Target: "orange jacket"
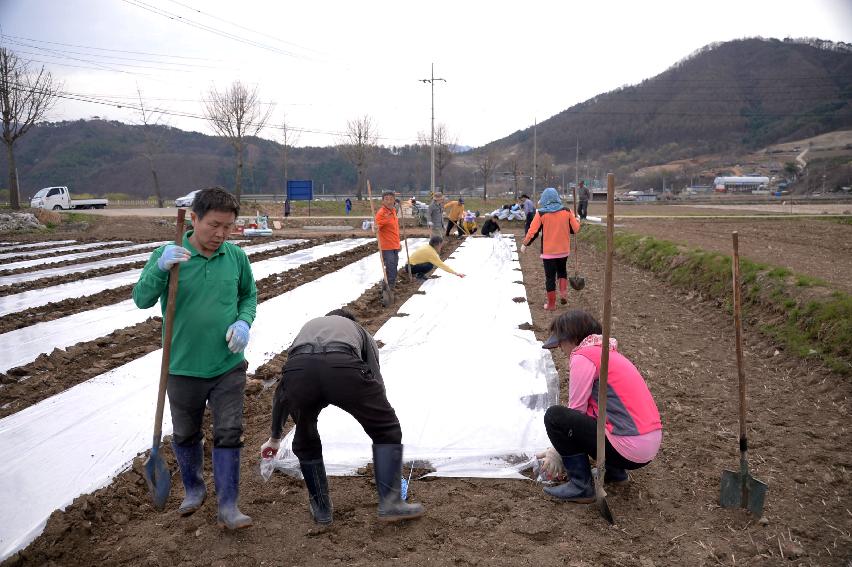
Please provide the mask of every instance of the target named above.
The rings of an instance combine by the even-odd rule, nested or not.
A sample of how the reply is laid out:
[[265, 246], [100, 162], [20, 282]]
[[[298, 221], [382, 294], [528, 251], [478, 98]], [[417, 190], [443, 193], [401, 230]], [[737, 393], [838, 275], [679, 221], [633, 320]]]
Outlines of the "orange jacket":
[[398, 221], [395, 209], [388, 209], [387, 207], [381, 206], [375, 217], [375, 222], [377, 229], [377, 234], [381, 250], [400, 250], [400, 234]]
[[535, 240], [540, 232], [542, 236], [541, 256], [560, 257], [570, 255], [570, 234], [579, 232], [580, 224], [571, 210], [562, 209], [562, 210], [550, 213], [542, 213], [537, 210], [523, 243], [528, 246]]
[[462, 218], [464, 214], [465, 210], [464, 204], [456, 200], [446, 203], [444, 206], [445, 211], [447, 211], [447, 218], [455, 222]]

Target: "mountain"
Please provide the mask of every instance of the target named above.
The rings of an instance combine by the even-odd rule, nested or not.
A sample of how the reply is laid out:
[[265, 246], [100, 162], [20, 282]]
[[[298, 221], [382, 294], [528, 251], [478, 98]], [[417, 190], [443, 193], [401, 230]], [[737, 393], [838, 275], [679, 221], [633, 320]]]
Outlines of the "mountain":
[[[556, 163], [573, 163], [578, 139], [583, 159], [607, 158], [616, 164], [647, 165], [701, 154], [751, 149], [774, 143], [807, 137], [852, 126], [852, 46], [816, 40], [745, 39], [706, 46], [653, 78], [594, 97], [537, 124], [538, 152], [550, 154]], [[515, 152], [531, 153], [533, 132], [531, 127], [488, 144], [478, 151], [491, 150], [503, 155]]]
[[[783, 40], [747, 39], [706, 46], [651, 79], [603, 94], [573, 106], [537, 125], [539, 186], [558, 183], [559, 173], [573, 179], [577, 140], [580, 146], [580, 159], [593, 169], [615, 171], [623, 181], [647, 166], [664, 164], [683, 158], [712, 155], [740, 156], [760, 147], [852, 127], [852, 46], [816, 40]], [[15, 145], [21, 192], [25, 198], [46, 185], [68, 185], [75, 194], [121, 193], [139, 198], [154, 195], [153, 182], [146, 154], [145, 127], [102, 120], [81, 120], [37, 125]], [[209, 185], [234, 186], [234, 157], [232, 147], [222, 138], [157, 125], [152, 131], [162, 143], [154, 158], [164, 197], [172, 198]], [[529, 127], [482, 147], [456, 154], [444, 171], [438, 173], [438, 185], [453, 193], [470, 190], [471, 182], [483, 182], [473, 173], [481, 156], [491, 152], [497, 159], [496, 171], [532, 171], [533, 128]], [[375, 189], [391, 188], [402, 191], [429, 191], [429, 146], [377, 147], [367, 171]], [[315, 193], [355, 193], [357, 171], [335, 147], [290, 149], [288, 175], [289, 179], [314, 179]], [[266, 139], [250, 138], [247, 147], [242, 190], [246, 193], [280, 193], [284, 189], [282, 146]], [[510, 190], [506, 176], [489, 179], [489, 192]], [[8, 165], [0, 160], [0, 188], [8, 182]]]

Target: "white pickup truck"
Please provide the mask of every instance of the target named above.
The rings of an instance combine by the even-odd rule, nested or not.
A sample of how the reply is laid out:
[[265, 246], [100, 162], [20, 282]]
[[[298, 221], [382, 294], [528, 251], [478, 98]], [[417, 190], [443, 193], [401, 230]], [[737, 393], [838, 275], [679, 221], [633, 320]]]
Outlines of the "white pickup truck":
[[69, 189], [64, 186], [58, 186], [44, 188], [37, 192], [31, 200], [31, 207], [54, 210], [83, 209], [104, 209], [108, 204], [108, 199], [91, 199], [75, 200], [71, 199]]

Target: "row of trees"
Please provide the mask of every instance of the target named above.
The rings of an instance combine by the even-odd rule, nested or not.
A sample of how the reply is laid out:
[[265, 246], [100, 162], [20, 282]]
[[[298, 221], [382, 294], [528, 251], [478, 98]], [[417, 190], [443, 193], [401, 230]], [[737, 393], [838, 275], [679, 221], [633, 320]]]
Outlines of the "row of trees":
[[[8, 155], [10, 206], [15, 209], [20, 208], [20, 198], [15, 165], [14, 144], [38, 122], [43, 120], [48, 112], [62, 95], [62, 85], [43, 66], [35, 71], [29, 63], [7, 48], [0, 48], [0, 111], [2, 115], [2, 136]], [[216, 134], [228, 141], [235, 153], [235, 195], [239, 199], [242, 194], [243, 175], [248, 137], [259, 135], [261, 131], [270, 126], [280, 130], [282, 171], [284, 180], [288, 178], [289, 155], [301, 132], [285, 116], [279, 124], [270, 125], [274, 105], [262, 102], [257, 88], [250, 88], [239, 81], [234, 81], [231, 85], [221, 90], [211, 86], [204, 103], [203, 114]], [[338, 149], [357, 171], [356, 197], [361, 200], [365, 189], [367, 169], [378, 147], [379, 133], [375, 121], [367, 115], [347, 122], [345, 130], [338, 144]], [[163, 152], [163, 111], [147, 106], [141, 90], [137, 86], [139, 123], [144, 134], [144, 156], [150, 168], [155, 195], [159, 206], [164, 204], [155, 158]], [[445, 170], [452, 160], [455, 140], [451, 140], [445, 125], [439, 125], [435, 131], [435, 167], [439, 186]], [[432, 144], [432, 140], [420, 132], [418, 139], [420, 146]], [[486, 177], [492, 166], [486, 161], [483, 175]]]

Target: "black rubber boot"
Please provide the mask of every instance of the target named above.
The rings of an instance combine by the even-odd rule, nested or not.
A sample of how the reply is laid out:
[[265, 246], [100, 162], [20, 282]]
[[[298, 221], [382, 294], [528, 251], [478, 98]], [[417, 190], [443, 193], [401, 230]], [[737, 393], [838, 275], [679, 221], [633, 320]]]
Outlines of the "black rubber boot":
[[549, 495], [562, 501], [580, 503], [590, 503], [595, 501], [595, 492], [592, 480], [591, 471], [587, 454], [576, 454], [568, 456], [562, 456], [563, 462], [569, 477], [569, 481], [554, 487], [544, 487], [544, 492]]
[[418, 518], [424, 514], [425, 510], [421, 504], [409, 504], [401, 499], [401, 483], [403, 446], [399, 444], [373, 444], [373, 460], [375, 477], [379, 498], [378, 515], [380, 520], [392, 522]]
[[189, 516], [198, 510], [206, 500], [207, 492], [203, 477], [203, 445], [201, 441], [191, 446], [182, 446], [172, 443], [173, 450], [178, 463], [185, 492], [185, 497], [178, 510], [182, 516]]
[[214, 480], [218, 504], [218, 514], [217, 518], [219, 526], [227, 529], [234, 530], [251, 526], [253, 522], [250, 517], [241, 513], [237, 506], [237, 502], [239, 494], [240, 462], [240, 448], [213, 448], [213, 462]]
[[629, 483], [629, 476], [627, 470], [625, 469], [612, 466], [607, 463], [605, 465], [605, 475], [604, 480], [605, 484], [623, 485]]
[[309, 494], [309, 503], [311, 515], [316, 523], [324, 525], [331, 524], [333, 520], [333, 505], [328, 492], [327, 478], [323, 460], [320, 459], [308, 461], [300, 461], [300, 466]]

